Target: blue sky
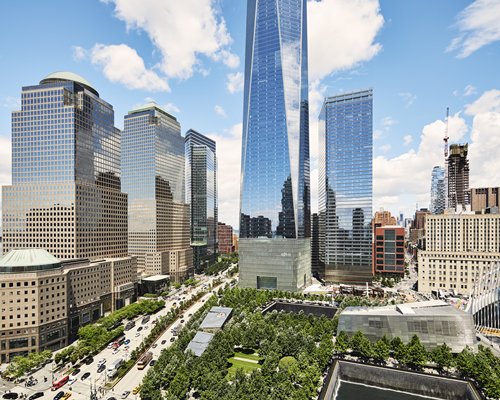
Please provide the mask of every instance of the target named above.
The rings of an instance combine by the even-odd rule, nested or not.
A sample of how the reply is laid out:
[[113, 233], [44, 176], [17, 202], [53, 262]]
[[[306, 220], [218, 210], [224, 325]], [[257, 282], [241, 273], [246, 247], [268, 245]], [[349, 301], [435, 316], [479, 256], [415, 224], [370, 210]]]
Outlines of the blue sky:
[[[324, 0], [308, 2], [309, 22], [310, 80], [313, 210], [317, 208], [315, 191], [317, 186], [316, 152], [317, 114], [323, 97], [345, 91], [370, 87], [374, 88], [374, 207], [412, 214], [416, 204], [428, 206], [432, 165], [442, 163], [442, 140], [446, 107], [450, 106], [450, 136], [453, 141], [470, 141], [471, 186], [500, 185], [500, 161], [496, 160], [500, 150], [500, 4], [499, 0], [407, 0]], [[122, 128], [124, 114], [133, 107], [152, 99], [178, 117], [183, 132], [193, 128], [216, 139], [219, 147], [219, 219], [237, 226], [239, 195], [239, 167], [242, 102], [241, 80], [244, 60], [246, 2], [242, 0], [133, 0], [37, 1], [6, 2], [0, 16], [0, 77], [0, 184], [10, 184], [10, 112], [19, 108], [21, 86], [39, 82], [45, 75], [58, 70], [73, 71], [88, 79], [115, 109], [115, 125]]]

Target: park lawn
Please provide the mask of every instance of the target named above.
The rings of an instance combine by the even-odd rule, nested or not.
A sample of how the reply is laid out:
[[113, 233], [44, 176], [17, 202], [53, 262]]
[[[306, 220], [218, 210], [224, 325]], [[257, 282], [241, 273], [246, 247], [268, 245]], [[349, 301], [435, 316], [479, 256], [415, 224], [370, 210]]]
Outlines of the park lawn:
[[[228, 373], [227, 377], [230, 381], [234, 377], [237, 369], [239, 368], [243, 369], [245, 373], [249, 374], [254, 370], [260, 368], [260, 363], [256, 363], [255, 361], [259, 362], [263, 359], [256, 354], [249, 354], [241, 352], [236, 352], [233, 357], [229, 357], [228, 361], [231, 365], [229, 369], [228, 368]], [[246, 361], [233, 358], [237, 357], [250, 360], [252, 361]]]

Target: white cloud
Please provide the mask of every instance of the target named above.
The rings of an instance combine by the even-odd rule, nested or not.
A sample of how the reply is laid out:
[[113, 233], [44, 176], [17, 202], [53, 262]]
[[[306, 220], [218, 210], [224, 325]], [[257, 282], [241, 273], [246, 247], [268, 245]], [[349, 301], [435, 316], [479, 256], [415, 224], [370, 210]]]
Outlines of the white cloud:
[[383, 153], [387, 153], [390, 149], [391, 151], [392, 146], [390, 144], [386, 144], [379, 147], [379, 148]]
[[215, 105], [214, 110], [217, 115], [223, 118], [227, 118], [227, 115], [223, 107], [219, 105]]
[[470, 96], [477, 93], [477, 92], [476, 88], [472, 85], [468, 84], [464, 89], [463, 97], [464, 96]]
[[242, 123], [238, 123], [227, 130], [224, 135], [218, 134], [208, 134], [207, 136], [216, 141], [217, 150], [218, 176], [218, 195], [219, 221], [232, 225], [235, 229], [239, 229], [240, 176], [241, 160], [241, 147]]
[[494, 42], [500, 40], [500, 2], [497, 0], [476, 0], [465, 8], [457, 17], [457, 24], [460, 34], [452, 40], [451, 44], [448, 46], [447, 51], [458, 51], [457, 58], [463, 58], [467, 57], [484, 46]]
[[500, 113], [500, 90], [493, 89], [488, 91], [484, 92], [479, 99], [470, 104], [466, 105], [465, 110], [466, 114], [471, 115], [476, 115], [485, 113], [489, 112], [493, 112]]
[[169, 113], [172, 114], [176, 114], [181, 113], [181, 110], [173, 103], [170, 102], [163, 105], [163, 109]]
[[373, 133], [373, 138], [374, 140], [378, 140], [381, 139], [382, 135], [382, 131], [377, 129]]
[[20, 109], [21, 105], [21, 100], [22, 99], [11, 96], [5, 96], [1, 101], [1, 106], [6, 108], [13, 109]]
[[227, 79], [226, 86], [228, 91], [232, 94], [239, 92], [243, 90], [244, 79], [244, 75], [240, 72], [235, 72], [237, 73], [231, 73], [227, 74]]
[[390, 129], [393, 125], [397, 124], [398, 121], [393, 118], [389, 116], [385, 117], [384, 117], [381, 122], [383, 127], [387, 130], [391, 130]]
[[413, 137], [411, 135], [407, 135], [403, 137], [403, 141], [405, 146], [406, 146], [410, 145], [413, 141]]
[[487, 91], [474, 102], [466, 106], [466, 113], [473, 116], [473, 120], [471, 136], [471, 143], [469, 147], [470, 173], [470, 187], [500, 186], [500, 159], [498, 155], [500, 148], [500, 90], [492, 90]]
[[370, 60], [383, 48], [379, 43], [375, 43], [375, 38], [385, 22], [380, 10], [379, 0], [326, 0], [318, 1], [308, 0], [308, 27], [309, 73], [312, 80], [324, 78], [333, 72], [348, 69], [361, 62]]
[[201, 55], [216, 61], [221, 61], [231, 68], [236, 68], [239, 64], [239, 58], [231, 52], [229, 47], [232, 41], [224, 19], [220, 14], [216, 7], [217, 2], [213, 0], [184, 0], [180, 1], [136, 0], [107, 0], [115, 5], [115, 16], [125, 22], [128, 30], [135, 29], [145, 31], [161, 55], [161, 61], [159, 67], [167, 78], [173, 78], [188, 79], [200, 67], [202, 60]]
[[90, 57], [93, 64], [102, 67], [104, 75], [112, 82], [120, 83], [131, 89], [140, 89], [152, 91], [169, 91], [170, 89], [167, 82], [161, 78], [153, 71], [146, 68], [143, 59], [139, 56], [135, 50], [124, 44], [116, 45], [110, 45], [96, 44], [92, 49]]
[[401, 97], [405, 100], [406, 106], [407, 108], [411, 106], [415, 101], [417, 97], [417, 96], [409, 92], [400, 92], [399, 95]]
[[88, 51], [82, 47], [78, 46], [73, 46], [72, 48], [73, 56], [73, 60], [78, 61], [80, 61], [86, 59], [88, 56]]

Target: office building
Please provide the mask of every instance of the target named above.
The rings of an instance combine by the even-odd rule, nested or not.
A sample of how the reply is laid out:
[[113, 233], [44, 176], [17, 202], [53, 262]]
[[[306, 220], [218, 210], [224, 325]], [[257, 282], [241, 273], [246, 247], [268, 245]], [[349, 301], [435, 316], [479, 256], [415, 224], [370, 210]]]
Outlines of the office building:
[[22, 87], [21, 110], [12, 112], [12, 185], [2, 188], [3, 253], [20, 248], [42, 248], [61, 260], [78, 258], [101, 259], [127, 256], [127, 195], [121, 191], [120, 162], [120, 131], [114, 125], [114, 111], [111, 105], [100, 98], [95, 88], [83, 78], [70, 72], [57, 72], [47, 76], [37, 85]]
[[190, 217], [191, 245], [193, 252], [193, 262], [195, 271], [200, 272], [215, 261], [217, 253], [217, 175], [216, 142], [191, 129], [186, 133], [185, 140], [186, 174], [186, 203], [190, 205], [191, 219]]
[[356, 284], [363, 284], [372, 279], [372, 230], [371, 226], [372, 202], [372, 89], [333, 96], [325, 99], [319, 118], [319, 187], [318, 191], [319, 205], [319, 235], [320, 261], [325, 267], [324, 277], [326, 281]]
[[471, 211], [485, 212], [488, 211], [494, 211], [500, 207], [499, 198], [499, 187], [487, 187], [485, 188], [474, 188], [470, 189], [468, 195], [470, 199], [471, 207]]
[[396, 225], [392, 226], [388, 225], [389, 226], [377, 227], [374, 230], [375, 239], [373, 249], [374, 254], [373, 261], [373, 273], [395, 273], [404, 274], [405, 266], [404, 264], [405, 260], [404, 237], [405, 232], [404, 228]]
[[410, 227], [410, 233], [409, 238], [410, 242], [414, 244], [418, 244], [425, 236], [425, 224], [426, 218], [432, 213], [428, 209], [424, 208], [420, 208], [422, 209], [416, 211]]
[[129, 221], [128, 234], [129, 254], [137, 257], [140, 274], [145, 276], [160, 275], [169, 275], [172, 281], [179, 282], [192, 274], [193, 257], [190, 242], [189, 206], [185, 202], [185, 170], [184, 139], [181, 135], [180, 125], [176, 118], [165, 111], [155, 103], [149, 103], [130, 112], [124, 118], [122, 171], [123, 179], [123, 189], [129, 194], [128, 213]]
[[79, 327], [97, 320], [107, 312], [111, 312], [126, 305], [135, 300], [136, 282], [136, 260], [132, 257], [90, 261], [86, 259], [73, 260], [63, 262], [42, 249], [12, 250], [0, 259], [0, 296], [2, 300], [0, 328], [0, 358], [2, 363], [11, 361], [13, 357], [31, 352], [40, 352], [44, 350], [54, 351], [66, 346], [75, 339]]
[[396, 225], [396, 219], [389, 211], [379, 210], [381, 211], [376, 211], [374, 216], [373, 223], [374, 226], [378, 226], [380, 227], [388, 225]]
[[367, 338], [374, 342], [385, 336], [389, 341], [398, 336], [405, 343], [409, 343], [414, 335], [418, 336], [423, 346], [429, 351], [445, 343], [450, 347], [452, 353], [459, 353], [467, 346], [472, 348], [476, 345], [474, 324], [472, 315], [464, 312], [455, 307], [439, 300], [435, 300], [378, 307], [346, 307], [339, 316], [338, 332], [344, 331], [350, 336], [354, 335], [357, 331], [361, 331]]
[[217, 235], [218, 239], [218, 247], [219, 253], [224, 254], [229, 254], [234, 252], [235, 250], [233, 243], [233, 228], [229, 225], [219, 222], [218, 225], [218, 231]]
[[239, 252], [240, 256], [240, 287], [270, 288], [295, 291], [300, 290], [310, 283], [311, 267], [310, 244], [310, 176], [309, 153], [308, 98], [306, 0], [288, 0], [266, 1], [249, 0], [247, 4], [247, 18], [243, 121]]
[[313, 276], [319, 278], [324, 275], [324, 269], [323, 269], [319, 259], [319, 217], [317, 213], [313, 213], [311, 221], [312, 222], [311, 227], [311, 268]]
[[432, 214], [441, 214], [444, 212], [446, 204], [445, 199], [445, 173], [444, 168], [439, 166], [435, 166], [432, 171], [431, 186], [431, 200], [429, 208]]
[[449, 155], [447, 161], [447, 173], [448, 189], [447, 193], [448, 197], [448, 208], [457, 210], [459, 211], [466, 208], [466, 206], [470, 204], [470, 200], [468, 196], [469, 182], [469, 160], [467, 159], [468, 149], [468, 144], [453, 144], [450, 146]]
[[469, 295], [476, 280], [481, 272], [492, 263], [500, 260], [500, 214], [486, 214], [460, 213], [446, 214], [439, 215], [428, 215], [426, 219], [426, 227], [425, 238], [426, 246], [424, 250], [418, 252], [418, 273], [419, 291], [426, 293], [442, 291], [446, 291]]

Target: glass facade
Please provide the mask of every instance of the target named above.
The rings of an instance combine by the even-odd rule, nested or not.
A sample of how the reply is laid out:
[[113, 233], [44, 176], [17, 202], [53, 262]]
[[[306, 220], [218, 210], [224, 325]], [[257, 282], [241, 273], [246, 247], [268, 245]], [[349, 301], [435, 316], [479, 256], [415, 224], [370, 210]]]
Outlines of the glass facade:
[[129, 217], [128, 236], [129, 254], [137, 256], [139, 270], [146, 275], [169, 274], [173, 280], [180, 280], [187, 276], [192, 266], [192, 257], [189, 238], [189, 207], [185, 202], [185, 175], [184, 140], [180, 132], [180, 125], [177, 120], [153, 102], [130, 112], [124, 118], [122, 171], [123, 175], [123, 189], [129, 194], [128, 213]]
[[215, 261], [217, 250], [217, 178], [216, 142], [193, 130], [189, 130], [186, 134], [185, 141], [186, 169], [186, 202], [191, 206], [191, 243], [193, 251], [195, 271], [199, 271], [208, 264]]
[[355, 283], [365, 281], [371, 277], [372, 253], [372, 232], [371, 227], [372, 205], [372, 89], [330, 97], [325, 100], [319, 118], [319, 243], [320, 261], [324, 267], [325, 280]]
[[303, 238], [310, 236], [310, 203], [309, 160], [308, 103], [306, 0], [279, 0], [275, 1], [249, 0], [247, 14], [247, 38], [244, 97], [240, 227], [240, 238], [270, 237]]
[[12, 113], [12, 185], [3, 188], [3, 252], [7, 253], [10, 249], [31, 247], [44, 248], [59, 259], [82, 258], [122, 257], [127, 254], [127, 195], [121, 192], [120, 173], [120, 131], [114, 127], [114, 111], [111, 105], [99, 98], [97, 91], [82, 78], [74, 74], [62, 72], [49, 75], [39, 85], [22, 87], [21, 110]]
[[439, 166], [435, 166], [432, 171], [431, 192], [431, 198], [430, 211], [434, 214], [442, 214], [445, 209], [445, 172], [444, 168]]

